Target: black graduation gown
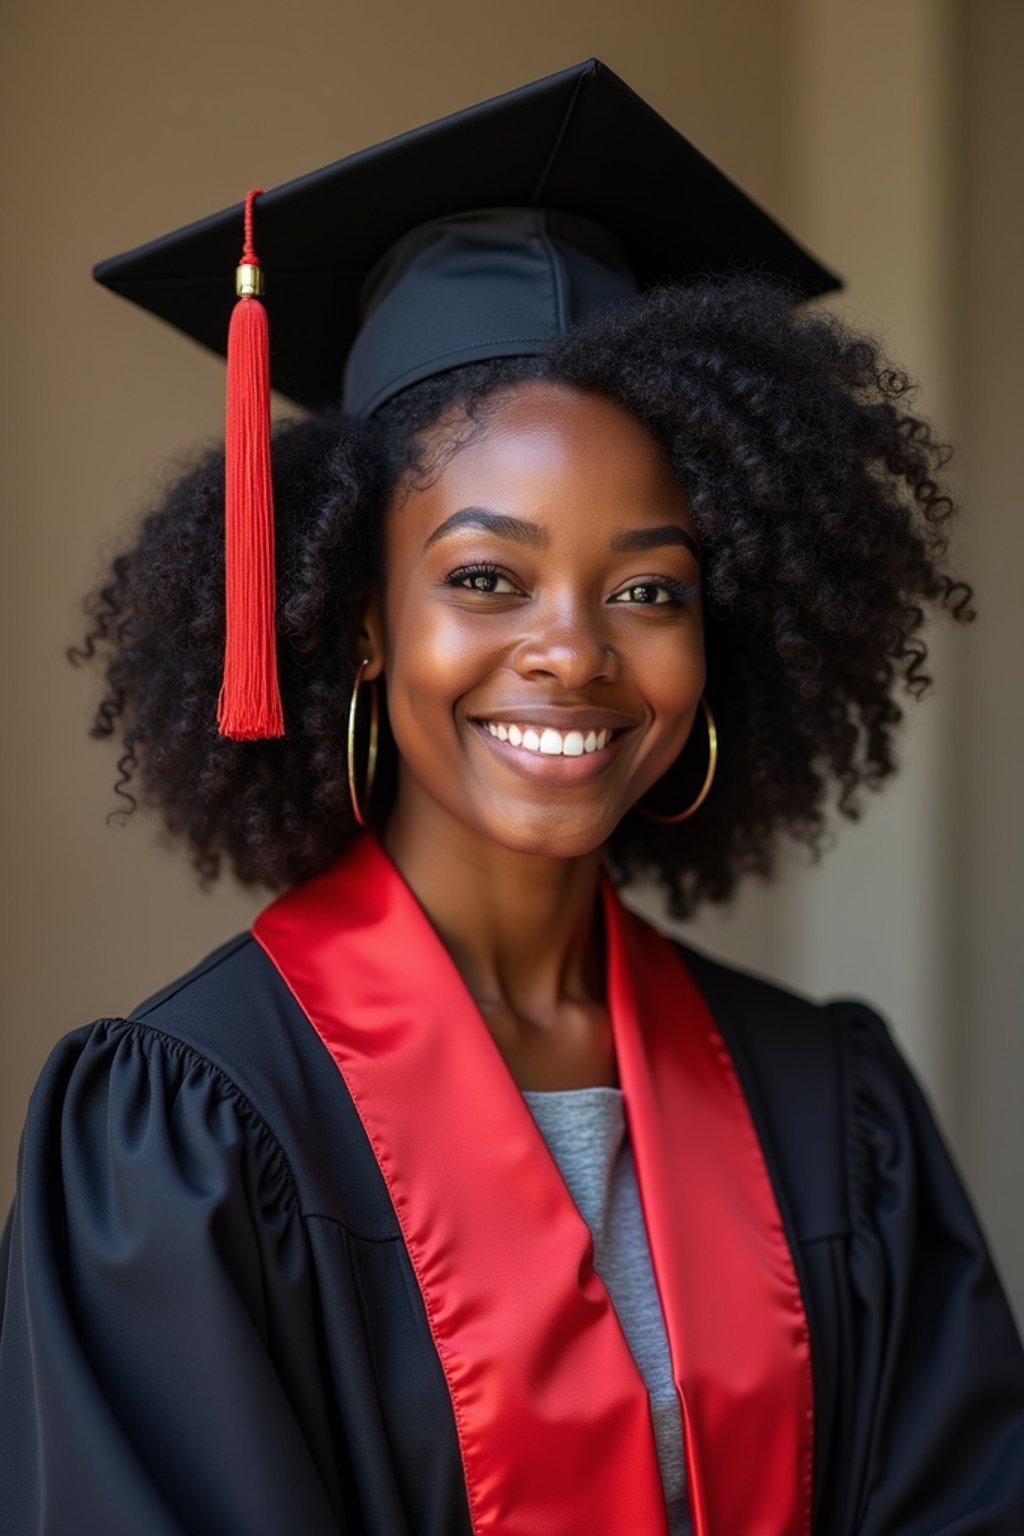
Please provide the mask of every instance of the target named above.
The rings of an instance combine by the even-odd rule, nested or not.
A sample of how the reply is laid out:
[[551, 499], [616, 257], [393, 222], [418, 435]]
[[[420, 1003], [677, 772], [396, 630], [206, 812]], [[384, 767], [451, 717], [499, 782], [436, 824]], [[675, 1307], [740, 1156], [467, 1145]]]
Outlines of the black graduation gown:
[[[123, 1019], [102, 1019], [67, 1033], [53, 1048], [32, 1093], [19, 1152], [17, 1194], [0, 1242], [0, 1528], [11, 1536], [238, 1536], [468, 1536], [472, 1530], [451, 1402], [389, 1193], [345, 1084], [279, 973], [250, 934], [239, 935]], [[813, 1531], [820, 1536], [1020, 1536], [1024, 1531], [1024, 1354], [977, 1222], [920, 1092], [880, 1017], [860, 1001], [815, 1002], [680, 946], [737, 1066], [778, 1201], [811, 1328], [814, 1398]]]

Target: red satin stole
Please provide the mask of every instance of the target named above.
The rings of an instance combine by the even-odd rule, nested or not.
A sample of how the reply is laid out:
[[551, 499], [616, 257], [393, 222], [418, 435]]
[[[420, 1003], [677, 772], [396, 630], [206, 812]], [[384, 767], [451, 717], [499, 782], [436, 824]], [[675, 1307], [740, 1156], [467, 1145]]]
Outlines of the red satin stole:
[[[474, 1533], [481, 1536], [666, 1536], [667, 1520], [646, 1388], [593, 1259], [593, 1241], [513, 1077], [444, 946], [393, 862], [373, 836], [365, 834], [334, 866], [271, 903], [252, 930], [332, 1056], [358, 1111], [390, 1193], [451, 1395]], [[727, 1048], [682, 958], [666, 939], [625, 908], [604, 880], [608, 1002], [643, 1213], [681, 1407], [694, 1536], [809, 1536], [811, 1515], [812, 1391], [808, 1327], [793, 1263], [755, 1128]]]

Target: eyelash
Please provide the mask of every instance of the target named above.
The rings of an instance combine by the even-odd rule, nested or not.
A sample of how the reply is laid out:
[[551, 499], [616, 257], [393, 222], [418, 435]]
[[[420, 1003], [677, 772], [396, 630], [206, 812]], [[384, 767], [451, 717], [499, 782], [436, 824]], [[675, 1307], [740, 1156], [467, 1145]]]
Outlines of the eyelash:
[[[464, 584], [473, 577], [484, 576], [505, 579], [514, 585], [514, 579], [498, 567], [482, 563], [478, 563], [461, 567], [445, 576], [445, 585], [452, 587], [463, 586], [465, 590], [481, 592], [480, 588], [465, 587]], [[497, 595], [504, 596], [513, 594], [494, 594], [483, 592], [483, 595]]]
[[[669, 603], [625, 603], [621, 606], [683, 606], [697, 594], [698, 588], [696, 584], [689, 585], [664, 578], [643, 581], [634, 581], [621, 591], [629, 592], [652, 587], [669, 593]], [[503, 579], [514, 584], [514, 579], [504, 571], [493, 565], [479, 563], [462, 567], [449, 573], [445, 580], [445, 585], [456, 587], [486, 595], [508, 596], [515, 594], [489, 593], [479, 588], [468, 587], [464, 584], [474, 577], [481, 576]]]

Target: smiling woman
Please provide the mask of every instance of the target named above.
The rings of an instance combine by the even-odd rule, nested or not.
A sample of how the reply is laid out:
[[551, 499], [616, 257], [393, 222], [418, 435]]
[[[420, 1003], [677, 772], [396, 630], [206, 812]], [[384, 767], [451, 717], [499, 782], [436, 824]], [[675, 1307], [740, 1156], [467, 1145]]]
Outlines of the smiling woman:
[[[0, 1507], [15, 1531], [339, 1533], [351, 1536], [891, 1536], [894, 1531], [1006, 1536], [1024, 1529], [1024, 1356], [983, 1237], [929, 1110], [883, 1019], [862, 1001], [813, 1001], [669, 940], [622, 903], [620, 889], [653, 874], [675, 914], [728, 898], [747, 873], [770, 874], [783, 838], [821, 848], [831, 811], [851, 819], [893, 773], [902, 701], [926, 691], [925, 610], [973, 619], [972, 590], [947, 567], [946, 451], [907, 406], [911, 384], [871, 339], [800, 303], [835, 281], [595, 60], [384, 147], [375, 171], [417, 211], [350, 255], [361, 280], [341, 404], [288, 254], [291, 214], [328, 188], [358, 199], [366, 156], [266, 197], [285, 283], [277, 380], [314, 412], [272, 434], [274, 523], [258, 476], [240, 496], [236, 464], [262, 465], [256, 408], [153, 507], [88, 602], [88, 634], [71, 659], [99, 661], [107, 678], [92, 734], [121, 738], [119, 796], [155, 806], [207, 884], [227, 869], [277, 894], [253, 925], [130, 1013], [70, 1032], [54, 1049], [29, 1104], [17, 1194], [0, 1250], [6, 1302], [0, 1357]], [[240, 222], [233, 210], [100, 268], [100, 275], [207, 340], [209, 240]], [[245, 729], [215, 720], [239, 660], [237, 618], [260, 684]], [[686, 228], [675, 231], [659, 197], [666, 164], [693, 195]], [[247, 199], [243, 327], [254, 319], [253, 196]], [[469, 179], [440, 209], [422, 205], [451, 159]], [[465, 139], [500, 165], [482, 209]], [[276, 648], [256, 624], [276, 565]], [[623, 143], [648, 156], [651, 180], [621, 177]]]

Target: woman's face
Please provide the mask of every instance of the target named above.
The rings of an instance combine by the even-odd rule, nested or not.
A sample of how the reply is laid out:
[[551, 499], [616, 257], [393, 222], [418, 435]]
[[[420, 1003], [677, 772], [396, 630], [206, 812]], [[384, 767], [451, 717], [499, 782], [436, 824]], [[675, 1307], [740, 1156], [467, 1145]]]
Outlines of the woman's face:
[[602, 396], [543, 381], [520, 385], [491, 415], [484, 430], [454, 453], [429, 488], [397, 492], [386, 514], [386, 590], [370, 607], [364, 643], [371, 677], [384, 670], [390, 721], [400, 757], [398, 810], [413, 825], [473, 834], [511, 850], [567, 858], [594, 851], [682, 751], [698, 709], [705, 673], [697, 536], [687, 504], [654, 439], [633, 416]]

